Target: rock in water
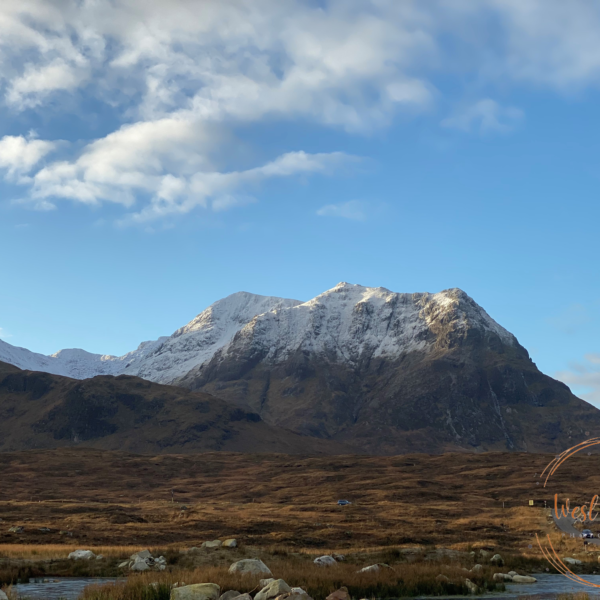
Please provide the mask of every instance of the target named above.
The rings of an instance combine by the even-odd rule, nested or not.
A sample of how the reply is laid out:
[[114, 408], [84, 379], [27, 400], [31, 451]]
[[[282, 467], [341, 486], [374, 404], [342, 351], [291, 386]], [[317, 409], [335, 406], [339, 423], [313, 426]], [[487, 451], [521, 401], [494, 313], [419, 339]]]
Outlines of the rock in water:
[[72, 560], [88, 560], [95, 559], [96, 555], [92, 551], [88, 550], [76, 550], [68, 555], [68, 558]]
[[530, 576], [526, 576], [516, 575], [512, 577], [512, 582], [515, 583], [534, 583], [538, 580], [535, 578]]
[[254, 574], [262, 575], [263, 574], [272, 576], [272, 573], [268, 567], [259, 559], [243, 559], [232, 564], [229, 569], [229, 573]]
[[509, 574], [499, 573], [495, 573], [493, 577], [494, 582], [495, 581], [506, 581], [508, 582], [513, 581], [513, 577]]
[[202, 584], [195, 584], [182, 587], [172, 588], [170, 596], [170, 600], [218, 600], [220, 593], [220, 588], [218, 585], [210, 583], [204, 583]]
[[279, 596], [283, 594], [290, 593], [291, 589], [289, 585], [282, 579], [277, 579], [271, 582], [257, 593], [254, 600], [270, 600]]

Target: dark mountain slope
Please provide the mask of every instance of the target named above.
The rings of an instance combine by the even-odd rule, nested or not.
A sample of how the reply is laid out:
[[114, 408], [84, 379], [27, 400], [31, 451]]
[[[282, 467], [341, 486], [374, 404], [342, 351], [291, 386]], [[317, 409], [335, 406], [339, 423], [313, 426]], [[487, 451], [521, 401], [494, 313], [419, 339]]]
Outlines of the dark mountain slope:
[[83, 446], [106, 450], [121, 450], [140, 453], [179, 453], [221, 450], [245, 452], [276, 452], [296, 454], [340, 454], [349, 451], [342, 444], [303, 436], [267, 424], [255, 413], [239, 408], [210, 395], [157, 384], [131, 376], [100, 376], [81, 381], [45, 373], [24, 371], [0, 361], [0, 451]]

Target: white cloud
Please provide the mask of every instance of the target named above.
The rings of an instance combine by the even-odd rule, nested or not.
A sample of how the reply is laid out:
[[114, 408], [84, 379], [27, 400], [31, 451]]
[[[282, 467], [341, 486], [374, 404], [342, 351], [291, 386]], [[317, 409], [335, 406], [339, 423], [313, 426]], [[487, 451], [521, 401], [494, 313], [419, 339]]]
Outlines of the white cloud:
[[37, 67], [31, 64], [25, 66], [23, 75], [13, 80], [6, 94], [6, 100], [8, 104], [21, 110], [37, 106], [43, 103], [44, 97], [58, 90], [73, 90], [87, 77], [84, 69], [76, 69], [59, 58], [50, 63], [41, 67]]
[[28, 139], [22, 136], [5, 136], [0, 139], [0, 168], [5, 169], [8, 176], [11, 177], [20, 174], [28, 173], [50, 152], [55, 149], [57, 143], [34, 139]]
[[479, 101], [458, 112], [452, 116], [442, 120], [441, 125], [446, 128], [456, 129], [467, 132], [477, 132], [482, 134], [497, 133], [507, 133], [513, 130], [522, 119], [524, 115], [523, 111], [515, 107], [509, 106], [505, 108], [492, 99], [487, 98]]
[[322, 216], [326, 216], [339, 217], [351, 220], [360, 221], [364, 220], [366, 216], [363, 203], [355, 200], [342, 203], [325, 205], [317, 211], [317, 215]]
[[585, 400], [599, 407], [600, 409], [600, 354], [592, 354], [585, 355], [585, 362], [570, 364], [571, 370], [562, 371], [555, 374], [556, 378], [573, 387], [576, 394]]
[[[117, 0], [110, 2], [67, 0], [4, 0], [0, 5], [0, 95], [11, 112], [23, 110], [86, 111], [84, 100], [108, 103], [122, 119], [112, 132], [82, 147], [77, 144], [65, 150], [64, 160], [51, 162], [27, 178], [55, 142], [26, 140], [20, 163], [15, 156], [0, 161], [8, 176], [26, 184], [35, 207], [50, 210], [62, 199], [88, 204], [116, 203], [149, 218], [202, 206], [220, 210], [246, 202], [251, 195], [243, 186], [271, 177], [313, 172], [308, 163], [323, 164], [325, 152], [317, 159], [294, 151], [293, 139], [284, 156], [255, 169], [240, 170], [223, 159], [239, 124], [300, 120], [361, 135], [388, 126], [399, 111], [427, 110], [440, 93], [434, 84], [437, 72], [477, 80], [478, 85], [507, 88], [516, 84], [563, 90], [600, 84], [600, 5], [586, 0], [439, 0], [291, 1], [265, 0]], [[524, 116], [520, 109], [485, 98], [442, 121], [444, 127], [483, 133], [499, 133], [511, 131]]]

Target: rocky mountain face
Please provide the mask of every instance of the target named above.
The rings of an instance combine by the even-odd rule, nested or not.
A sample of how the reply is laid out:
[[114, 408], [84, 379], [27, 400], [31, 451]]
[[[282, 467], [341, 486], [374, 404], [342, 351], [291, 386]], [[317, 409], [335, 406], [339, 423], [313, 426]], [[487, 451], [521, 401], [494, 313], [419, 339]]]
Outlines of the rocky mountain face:
[[106, 450], [122, 450], [138, 453], [186, 453], [212, 451], [259, 452], [279, 452], [291, 454], [347, 454], [351, 449], [335, 442], [307, 437], [265, 423], [258, 414], [237, 407], [208, 394], [153, 383], [136, 377], [124, 376], [99, 376], [81, 381], [45, 373], [24, 371], [0, 361], [0, 452], [82, 446]]
[[600, 411], [574, 396], [565, 385], [541, 374], [514, 336], [498, 325], [466, 294], [457, 288], [436, 294], [397, 294], [384, 289], [341, 284], [308, 302], [285, 310], [274, 310], [254, 318], [208, 361], [175, 382], [179, 385], [206, 391], [257, 412], [265, 421], [316, 437], [343, 441], [373, 453], [396, 453], [412, 451], [491, 450], [559, 451], [600, 430]]
[[398, 294], [383, 288], [370, 288], [343, 283], [307, 302], [259, 296], [241, 292], [217, 302], [171, 336], [147, 343], [123, 357], [92, 355], [80, 350], [62, 351], [48, 358], [1, 343], [0, 358], [23, 368], [44, 370], [80, 378], [101, 374], [129, 374], [214, 395], [249, 412], [259, 414], [266, 423], [318, 439], [333, 440], [367, 452], [389, 454], [412, 451], [439, 452], [449, 450], [492, 450], [559, 451], [591, 435], [600, 435], [600, 411], [574, 396], [565, 385], [541, 374], [514, 336], [500, 326], [466, 294], [457, 288], [434, 294]]

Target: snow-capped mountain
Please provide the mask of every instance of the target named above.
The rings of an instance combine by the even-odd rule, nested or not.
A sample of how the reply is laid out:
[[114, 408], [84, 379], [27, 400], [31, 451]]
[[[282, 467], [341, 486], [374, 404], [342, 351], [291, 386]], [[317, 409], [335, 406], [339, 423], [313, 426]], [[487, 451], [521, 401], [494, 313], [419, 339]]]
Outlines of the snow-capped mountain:
[[265, 422], [311, 436], [330, 439], [375, 453], [418, 451], [513, 449], [553, 452], [585, 435], [586, 422], [600, 424], [600, 412], [572, 395], [567, 387], [541, 373], [514, 336], [499, 325], [464, 292], [456, 288], [436, 293], [406, 294], [342, 283], [306, 302], [239, 292], [216, 302], [171, 336], [145, 343], [122, 357], [96, 355], [80, 350], [64, 350], [48, 357], [0, 342], [0, 360], [24, 369], [38, 370], [80, 379], [100, 374], [138, 376], [151, 381], [207, 392], [260, 415]]
[[300, 304], [299, 301], [239, 292], [216, 302], [210, 306], [189, 323], [168, 337], [162, 337], [155, 341], [144, 342], [135, 350], [119, 357], [108, 355], [93, 354], [80, 349], [67, 349], [48, 356], [32, 352], [26, 349], [13, 346], [0, 339], [0, 360], [25, 370], [40, 371], [80, 379], [84, 379], [100, 375], [115, 375], [125, 374], [137, 376], [160, 383], [170, 383], [186, 374], [194, 367], [210, 359], [216, 351], [230, 342], [234, 335], [256, 315], [276, 309], [288, 308]]

